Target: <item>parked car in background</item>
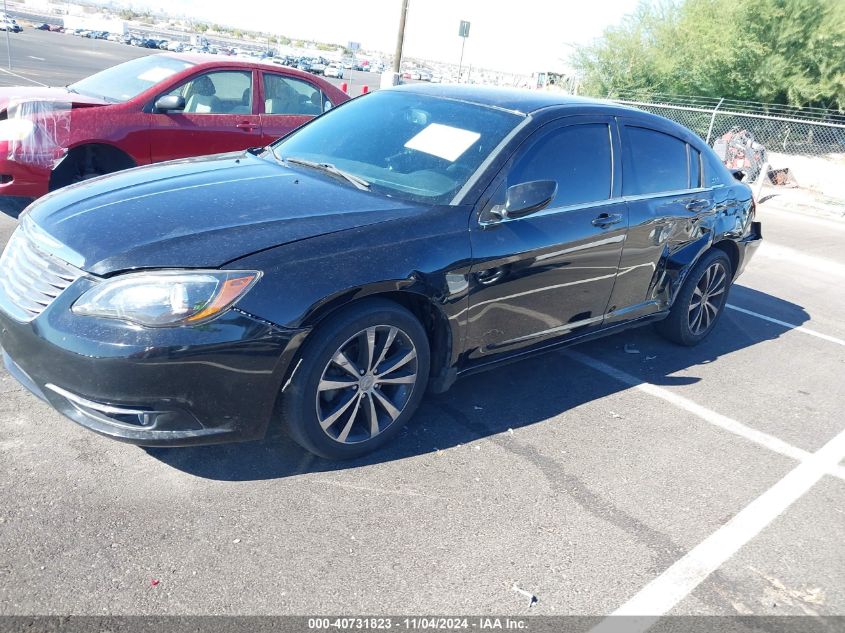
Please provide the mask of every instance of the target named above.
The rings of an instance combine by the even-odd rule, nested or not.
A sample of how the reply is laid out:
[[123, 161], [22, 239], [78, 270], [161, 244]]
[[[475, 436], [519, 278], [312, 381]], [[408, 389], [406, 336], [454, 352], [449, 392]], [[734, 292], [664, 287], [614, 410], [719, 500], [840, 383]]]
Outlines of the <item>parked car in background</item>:
[[327, 65], [322, 59], [315, 58], [315, 59], [310, 60], [309, 67], [309, 72], [313, 74], [322, 75], [326, 69]]
[[674, 122], [635, 109], [548, 93], [415, 84], [376, 92], [344, 104], [264, 150], [174, 162], [125, 172], [68, 188], [31, 205], [0, 261], [0, 342], [9, 374], [77, 423], [110, 437], [143, 445], [181, 445], [261, 438], [278, 411], [291, 437], [316, 454], [333, 459], [359, 457], [396, 437], [427, 391], [443, 392], [459, 377], [530, 355], [653, 322], [661, 334], [680, 345], [698, 345], [712, 332], [724, 310], [729, 289], [762, 239], [750, 187], [735, 180], [701, 138]]
[[325, 77], [338, 78], [344, 78], [344, 71], [342, 65], [335, 63], [333, 63], [326, 66], [323, 72]]
[[33, 28], [37, 30], [49, 31], [50, 29], [50, 25], [46, 23], [36, 23]]
[[6, 17], [8, 18], [0, 20], [0, 31], [12, 32], [17, 33], [23, 31], [23, 27], [17, 23], [15, 19]]
[[142, 164], [265, 145], [350, 97], [322, 79], [290, 69], [247, 61], [215, 59], [199, 56], [169, 53], [137, 58], [103, 71], [64, 88], [20, 87], [0, 89], [0, 195], [36, 197], [71, 183]]

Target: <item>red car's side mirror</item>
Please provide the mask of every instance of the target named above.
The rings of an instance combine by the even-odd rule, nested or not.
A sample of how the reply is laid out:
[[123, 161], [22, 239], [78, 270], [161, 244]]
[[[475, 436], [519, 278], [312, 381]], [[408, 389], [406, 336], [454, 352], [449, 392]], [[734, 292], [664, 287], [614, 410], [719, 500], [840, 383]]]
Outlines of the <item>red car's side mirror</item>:
[[155, 109], [159, 112], [179, 111], [184, 110], [186, 103], [184, 97], [176, 95], [166, 95], [157, 99], [155, 103]]

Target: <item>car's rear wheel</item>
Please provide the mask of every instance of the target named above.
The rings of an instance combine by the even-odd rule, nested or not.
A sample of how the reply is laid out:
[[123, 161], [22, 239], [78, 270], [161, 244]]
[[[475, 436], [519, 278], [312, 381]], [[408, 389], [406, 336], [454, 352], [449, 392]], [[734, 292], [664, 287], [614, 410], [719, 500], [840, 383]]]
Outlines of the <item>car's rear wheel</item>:
[[429, 345], [425, 331], [415, 316], [397, 304], [382, 299], [359, 303], [319, 326], [306, 343], [300, 363], [283, 395], [282, 408], [283, 420], [292, 438], [309, 451], [328, 459], [347, 459], [361, 456], [381, 446], [395, 436], [414, 414], [424, 393], [428, 378], [430, 358]]
[[723, 312], [726, 304], [732, 277], [731, 262], [722, 250], [712, 250], [705, 254], [692, 270], [675, 300], [668, 317], [655, 325], [657, 331], [666, 338], [675, 343], [686, 346], [695, 346], [710, 334]]

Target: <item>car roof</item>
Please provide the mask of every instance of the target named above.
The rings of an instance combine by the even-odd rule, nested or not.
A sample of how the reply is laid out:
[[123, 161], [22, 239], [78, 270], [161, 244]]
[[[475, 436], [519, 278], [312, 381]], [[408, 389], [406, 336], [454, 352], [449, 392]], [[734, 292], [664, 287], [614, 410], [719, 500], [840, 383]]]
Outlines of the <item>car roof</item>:
[[442, 84], [414, 83], [390, 88], [390, 90], [409, 92], [437, 97], [453, 99], [484, 106], [500, 108], [524, 114], [529, 114], [545, 108], [567, 106], [589, 107], [595, 109], [637, 111], [633, 108], [606, 101], [569, 95], [561, 92], [458, 84]]
[[292, 70], [294, 75], [302, 75], [294, 69], [275, 64], [262, 63], [254, 60], [237, 57], [230, 57], [210, 54], [196, 53], [180, 53], [167, 51], [157, 55], [183, 60], [191, 63], [198, 67], [209, 66], [221, 67], [222, 66], [246, 66], [274, 70]]
[[280, 73], [315, 84], [334, 99], [338, 99], [341, 94], [345, 94], [338, 88], [324, 79], [292, 67], [278, 64], [263, 63], [255, 60], [241, 57], [232, 57], [198, 53], [178, 53], [169, 51], [156, 54], [160, 56], [164, 56], [189, 62], [193, 65], [192, 71], [216, 68], [245, 68], [270, 71]]

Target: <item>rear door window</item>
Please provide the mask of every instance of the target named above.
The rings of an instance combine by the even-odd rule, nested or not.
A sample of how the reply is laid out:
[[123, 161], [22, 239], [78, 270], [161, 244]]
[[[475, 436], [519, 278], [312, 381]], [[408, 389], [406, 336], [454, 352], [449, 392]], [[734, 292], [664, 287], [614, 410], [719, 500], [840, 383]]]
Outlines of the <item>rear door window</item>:
[[264, 73], [264, 113], [270, 115], [304, 115], [315, 116], [321, 114], [326, 108], [327, 104], [331, 107], [321, 90], [306, 81], [273, 73]]
[[626, 126], [626, 136], [623, 167], [623, 195], [643, 195], [688, 189], [689, 185], [689, 162], [686, 143], [676, 137], [649, 128]]
[[612, 187], [612, 157], [609, 128], [605, 123], [575, 125], [558, 129], [548, 133], [533, 145], [515, 162], [508, 175], [507, 186], [538, 180], [555, 180], [558, 184], [558, 191], [550, 206], [559, 207], [599, 202], [610, 198]]

